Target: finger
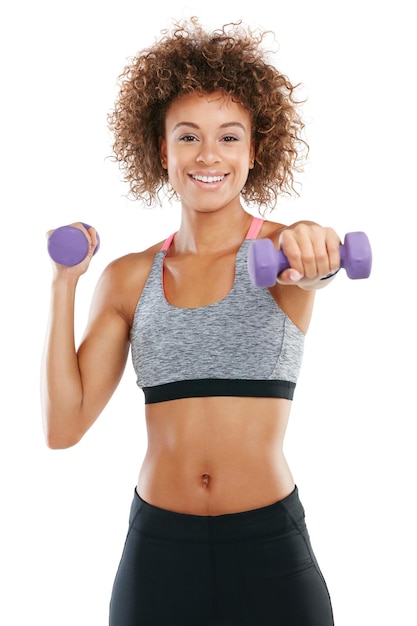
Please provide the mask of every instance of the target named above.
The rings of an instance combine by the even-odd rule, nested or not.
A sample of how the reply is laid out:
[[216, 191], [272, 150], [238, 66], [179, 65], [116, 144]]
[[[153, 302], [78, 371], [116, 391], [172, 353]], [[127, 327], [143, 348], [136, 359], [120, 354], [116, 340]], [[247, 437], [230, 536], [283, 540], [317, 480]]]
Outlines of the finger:
[[327, 250], [329, 261], [329, 273], [333, 273], [337, 271], [340, 267], [341, 262], [340, 253], [340, 249], [341, 241], [337, 234], [333, 230], [331, 238], [328, 239], [327, 244]]
[[324, 277], [337, 271], [340, 267], [340, 240], [336, 233], [331, 229], [322, 229], [321, 236], [314, 239], [314, 248], [317, 270], [317, 277]]
[[[323, 235], [319, 238], [314, 240], [313, 244], [314, 264], [314, 268], [311, 266], [312, 273], [307, 275], [310, 278], [318, 278], [326, 275], [330, 273], [330, 261], [325, 237], [323, 232]], [[313, 273], [315, 270], [315, 274]]]
[[318, 271], [315, 247], [314, 241], [311, 238], [310, 233], [304, 232], [306, 233], [300, 232], [296, 241], [297, 248], [291, 246], [289, 253], [285, 252], [292, 269], [297, 271], [300, 275], [309, 279], [316, 277]]
[[94, 253], [98, 244], [98, 238], [96, 229], [94, 227], [90, 227], [87, 231], [90, 241], [90, 245], [89, 256], [91, 257]]
[[99, 242], [97, 232], [95, 228], [90, 226], [86, 227], [87, 226], [80, 222], [77, 222], [70, 225], [78, 228], [83, 231], [87, 238], [89, 243], [89, 249], [87, 255], [90, 260], [92, 257]]
[[280, 273], [280, 274], [277, 278], [277, 283], [285, 285], [293, 285], [298, 283], [304, 278], [303, 274], [292, 268], [289, 268]]

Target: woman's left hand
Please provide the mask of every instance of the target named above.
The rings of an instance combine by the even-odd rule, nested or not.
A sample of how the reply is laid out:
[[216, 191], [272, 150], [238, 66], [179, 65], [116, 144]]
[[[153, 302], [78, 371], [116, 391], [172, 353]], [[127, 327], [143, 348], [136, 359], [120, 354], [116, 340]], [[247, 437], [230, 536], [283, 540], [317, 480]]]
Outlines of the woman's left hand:
[[308, 221], [300, 221], [281, 230], [278, 241], [278, 245], [288, 259], [290, 267], [282, 272], [277, 278], [278, 283], [286, 285], [297, 285], [303, 288], [318, 288], [326, 285], [328, 281], [319, 282], [331, 274], [336, 273], [340, 266], [340, 249], [341, 240], [337, 233], [331, 228], [323, 227], [316, 223]]

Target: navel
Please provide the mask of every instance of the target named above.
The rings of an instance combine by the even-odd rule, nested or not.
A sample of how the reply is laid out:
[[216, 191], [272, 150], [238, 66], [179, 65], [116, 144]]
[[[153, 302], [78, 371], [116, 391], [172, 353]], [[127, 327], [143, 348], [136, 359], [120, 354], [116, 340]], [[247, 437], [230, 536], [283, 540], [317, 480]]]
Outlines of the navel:
[[210, 475], [206, 473], [204, 473], [203, 475], [202, 473], [201, 479], [202, 485], [207, 488], [209, 485], [210, 479]]

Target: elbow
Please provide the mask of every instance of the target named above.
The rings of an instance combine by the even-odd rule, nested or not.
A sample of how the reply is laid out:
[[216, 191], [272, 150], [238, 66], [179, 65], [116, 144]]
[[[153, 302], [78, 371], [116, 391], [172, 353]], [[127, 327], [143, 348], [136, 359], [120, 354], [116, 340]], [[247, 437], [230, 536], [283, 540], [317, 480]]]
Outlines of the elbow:
[[44, 440], [47, 447], [52, 450], [61, 450], [73, 447], [81, 440], [86, 430], [83, 426], [83, 420], [79, 410], [74, 408], [63, 411], [62, 408], [55, 407], [52, 402], [49, 402], [48, 398], [42, 398], [41, 407], [42, 421]]
[[51, 450], [62, 450], [67, 449], [73, 447], [78, 443], [79, 439], [74, 439], [52, 436], [48, 433], [45, 437], [45, 442], [47, 447]]
[[44, 422], [44, 438], [47, 447], [52, 450], [61, 450], [73, 447], [82, 439], [82, 435], [73, 429], [67, 429], [50, 424], [52, 423]]

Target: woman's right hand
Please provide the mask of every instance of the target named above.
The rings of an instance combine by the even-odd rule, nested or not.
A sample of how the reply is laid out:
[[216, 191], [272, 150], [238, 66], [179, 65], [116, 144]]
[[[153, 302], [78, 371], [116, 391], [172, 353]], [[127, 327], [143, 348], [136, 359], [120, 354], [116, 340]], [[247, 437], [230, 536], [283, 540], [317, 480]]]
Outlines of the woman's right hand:
[[[57, 262], [51, 257], [52, 267], [53, 265], [54, 276], [69, 276], [77, 278], [86, 272], [99, 242], [96, 230], [92, 227], [86, 228], [84, 224], [80, 222], [76, 222], [69, 225], [82, 231], [89, 243], [89, 247], [88, 252], [84, 259], [79, 263], [75, 265], [69, 266], [64, 265]], [[46, 234], [47, 239], [49, 239], [56, 229], [51, 229]]]

